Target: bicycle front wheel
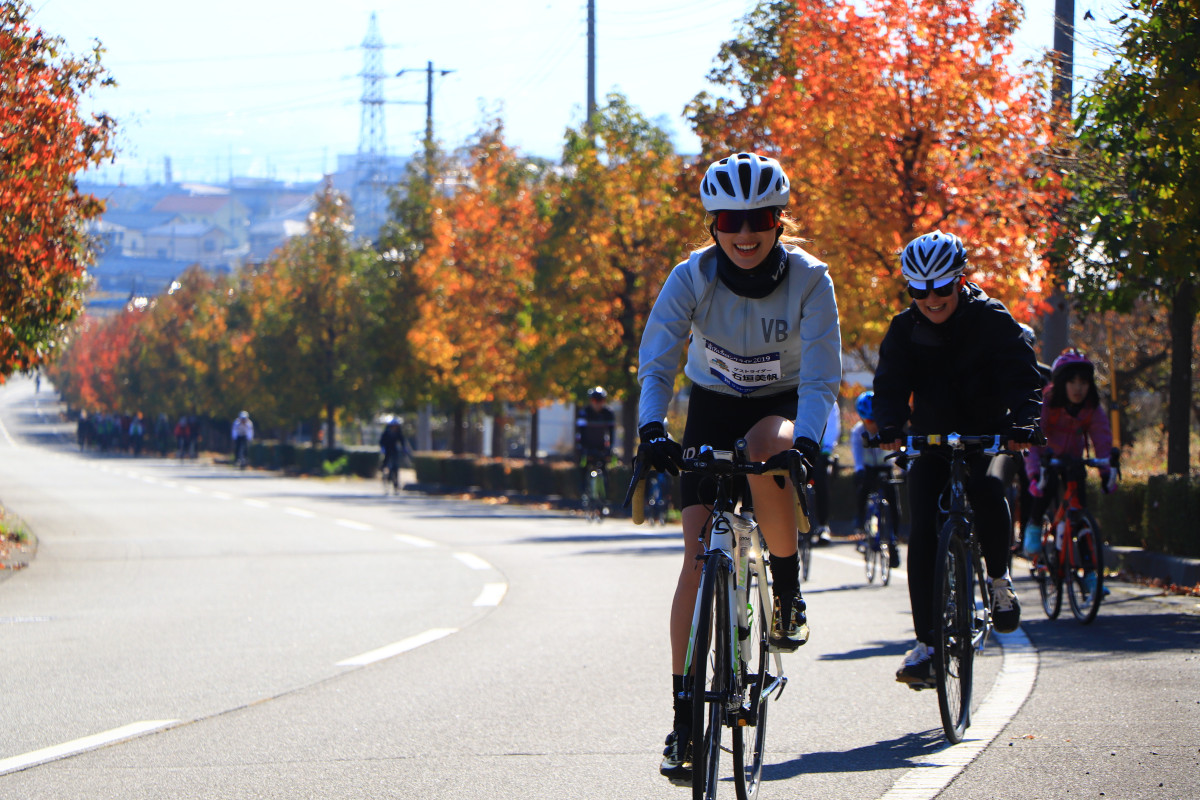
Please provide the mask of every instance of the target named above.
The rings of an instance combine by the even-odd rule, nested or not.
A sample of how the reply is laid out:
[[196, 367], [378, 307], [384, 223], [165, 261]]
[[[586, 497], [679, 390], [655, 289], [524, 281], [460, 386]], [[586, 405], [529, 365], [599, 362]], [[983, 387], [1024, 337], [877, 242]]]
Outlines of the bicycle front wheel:
[[1068, 597], [1072, 612], [1081, 624], [1089, 624], [1095, 619], [1103, 598], [1104, 582], [1103, 548], [1096, 522], [1089, 513], [1084, 512], [1079, 530], [1075, 533], [1071, 563], [1066, 565], [1065, 579], [1068, 584]]
[[966, 546], [953, 523], [947, 523], [939, 538], [934, 579], [935, 592], [934, 605], [935, 643], [934, 666], [940, 714], [947, 739], [952, 745], [960, 742], [968, 726], [974, 649], [972, 638], [972, 613], [974, 606], [971, 590], [971, 575]]
[[879, 568], [879, 551], [878, 520], [873, 510], [867, 518], [864, 546], [865, 573], [868, 583], [873, 583]]
[[740, 716], [731, 727], [735, 789], [739, 800], [755, 800], [761, 781], [765, 743], [768, 702], [778, 679], [770, 674], [769, 634], [772, 610], [770, 596], [766, 586], [760, 585], [756, 576], [752, 573], [747, 592], [747, 631], [740, 631], [742, 644], [744, 701]]
[[1034, 568], [1034, 577], [1038, 586], [1043, 608], [1048, 618], [1052, 620], [1057, 618], [1061, 610], [1063, 589], [1062, 570], [1057, 558], [1055, 536], [1052, 525], [1044, 519], [1042, 537], [1042, 550], [1037, 563]]
[[730, 640], [728, 586], [730, 578], [728, 565], [721, 557], [710, 557], [705, 564], [698, 601], [699, 605], [691, 655], [692, 730], [693, 750], [692, 789], [693, 800], [709, 800], [715, 797], [718, 783], [724, 709], [729, 690], [731, 644]]

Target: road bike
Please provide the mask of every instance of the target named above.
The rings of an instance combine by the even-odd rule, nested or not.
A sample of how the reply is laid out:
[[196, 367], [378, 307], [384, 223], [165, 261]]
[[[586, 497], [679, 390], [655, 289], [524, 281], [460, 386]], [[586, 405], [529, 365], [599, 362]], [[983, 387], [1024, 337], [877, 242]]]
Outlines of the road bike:
[[606, 474], [603, 463], [600, 459], [588, 458], [583, 465], [583, 483], [581, 495], [581, 507], [587, 520], [599, 524], [610, 512], [607, 499]]
[[399, 454], [389, 455], [385, 454], [381, 468], [381, 474], [384, 496], [390, 493], [398, 494], [400, 490], [399, 485], [399, 481], [400, 459]]
[[645, 517], [650, 523], [662, 526], [666, 524], [670, 502], [670, 490], [669, 477], [664, 473], [654, 473], [648, 477], [645, 507]]
[[[769, 469], [765, 463], [746, 460], [746, 441], [740, 439], [732, 452], [702, 446], [695, 458], [684, 458], [684, 468], [710, 478], [715, 492], [703, 554], [698, 557], [703, 564], [686, 657], [682, 699], [692, 704], [692, 791], [694, 800], [715, 798], [721, 774], [719, 763], [722, 750], [731, 753], [734, 786], [738, 800], [754, 800], [761, 784], [769, 700], [780, 696], [787, 683], [779, 653], [771, 650], [769, 640], [773, 607], [766, 565], [768, 554], [755, 520], [735, 511], [742, 475], [788, 474], [786, 469]], [[631, 488], [634, 523], [641, 524], [646, 479], [635, 471]], [[806, 535], [810, 526], [805, 501], [797, 493], [797, 523]], [[729, 748], [723, 744], [725, 728], [729, 731]]]
[[895, 486], [903, 483], [903, 478], [893, 478], [892, 466], [866, 467], [874, 473], [875, 482], [866, 502], [866, 519], [865, 536], [862, 543], [867, 583], [873, 583], [877, 575], [884, 586], [890, 583], [892, 550], [897, 544], [899, 508], [893, 508], [887, 492], [883, 488], [884, 484]]
[[1042, 519], [1042, 553], [1032, 561], [1031, 571], [1038, 586], [1043, 608], [1049, 619], [1057, 618], [1061, 609], [1064, 584], [1073, 614], [1081, 624], [1089, 624], [1095, 619], [1105, 592], [1103, 541], [1098, 523], [1083, 505], [1083, 488], [1087, 467], [1102, 469], [1112, 468], [1108, 459], [1051, 457], [1043, 463], [1043, 486], [1048, 471], [1053, 470], [1059, 497], [1053, 508]]
[[[944, 435], [910, 436], [904, 441], [906, 452], [889, 454], [888, 459], [902, 458], [941, 457], [950, 463], [950, 480], [939, 500], [939, 518], [943, 520], [939, 533], [934, 572], [934, 599], [933, 618], [937, 627], [934, 637], [934, 672], [941, 720], [947, 740], [952, 744], [960, 743], [970, 722], [970, 707], [973, 684], [973, 658], [982, 649], [993, 628], [991, 587], [986, 578], [981, 549], [974, 532], [973, 513], [966, 493], [967, 457], [975, 452], [991, 456], [1014, 454], [1002, 447], [1002, 437], [998, 435], [973, 436], [951, 433]], [[876, 436], [867, 443], [878, 447], [879, 441]]]
[[[800, 568], [800, 574], [802, 582], [809, 579], [812, 555], [812, 543], [811, 526], [806, 526], [802, 532], [798, 525], [797, 536], [797, 546]], [[815, 491], [811, 481], [806, 484], [804, 489], [807, 508], [815, 508]]]

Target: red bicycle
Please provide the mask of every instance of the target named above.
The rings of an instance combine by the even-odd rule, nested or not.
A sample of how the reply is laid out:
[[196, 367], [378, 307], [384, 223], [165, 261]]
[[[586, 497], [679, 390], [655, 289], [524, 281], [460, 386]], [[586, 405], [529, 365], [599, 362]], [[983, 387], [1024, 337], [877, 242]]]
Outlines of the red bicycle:
[[1109, 460], [1052, 457], [1043, 465], [1043, 477], [1052, 469], [1058, 489], [1058, 499], [1052, 511], [1048, 511], [1042, 521], [1042, 549], [1030, 568], [1039, 589], [1043, 608], [1049, 619], [1056, 619], [1061, 611], [1064, 583], [1074, 617], [1082, 624], [1089, 624], [1095, 619], [1104, 595], [1104, 571], [1103, 542], [1098, 524], [1084, 506], [1083, 489], [1087, 466], [1105, 470], [1111, 467]]

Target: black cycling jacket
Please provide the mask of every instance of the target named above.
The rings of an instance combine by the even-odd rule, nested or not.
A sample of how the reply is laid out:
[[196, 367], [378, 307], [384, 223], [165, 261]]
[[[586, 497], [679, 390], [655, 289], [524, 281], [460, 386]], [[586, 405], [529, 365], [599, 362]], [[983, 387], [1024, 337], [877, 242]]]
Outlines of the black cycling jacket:
[[873, 384], [875, 419], [881, 429], [900, 429], [909, 421], [914, 434], [957, 433], [970, 435], [1004, 433], [1012, 426], [1037, 426], [1040, 414], [1042, 382], [1034, 350], [1023, 340], [1021, 329], [1000, 301], [989, 298], [978, 285], [967, 283], [954, 314], [944, 324], [932, 324], [914, 304], [893, 318], [882, 342]]

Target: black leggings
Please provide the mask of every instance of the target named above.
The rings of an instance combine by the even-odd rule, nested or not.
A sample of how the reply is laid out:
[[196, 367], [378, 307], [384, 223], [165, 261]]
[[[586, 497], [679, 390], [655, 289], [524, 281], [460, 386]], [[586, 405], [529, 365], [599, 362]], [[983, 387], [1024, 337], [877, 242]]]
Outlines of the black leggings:
[[[934, 641], [933, 623], [934, 571], [939, 530], [938, 521], [938, 499], [949, 480], [950, 464], [939, 456], [927, 455], [912, 462], [908, 472], [911, 524], [908, 555], [909, 590], [914, 628], [919, 639], [928, 645]], [[973, 510], [976, 536], [980, 542], [988, 575], [993, 578], [1003, 577], [1008, 569], [1010, 518], [1003, 483], [999, 478], [988, 474], [989, 456], [979, 453], [968, 456], [967, 494]]]

